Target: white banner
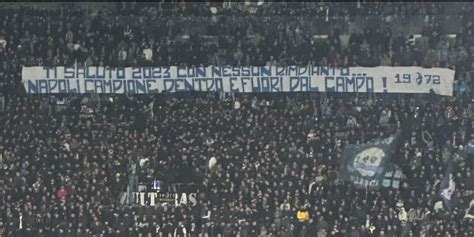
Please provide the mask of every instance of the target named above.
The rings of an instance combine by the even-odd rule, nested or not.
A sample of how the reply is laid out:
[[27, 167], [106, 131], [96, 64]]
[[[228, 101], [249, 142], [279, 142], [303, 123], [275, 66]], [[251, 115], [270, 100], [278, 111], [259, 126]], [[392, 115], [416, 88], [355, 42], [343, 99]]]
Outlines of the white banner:
[[166, 92], [206, 91], [218, 91], [244, 93], [273, 92], [348, 92], [371, 93], [430, 93], [431, 89], [435, 94], [452, 96], [453, 92], [454, 70], [442, 68], [400, 67], [351, 67], [339, 68], [312, 66], [287, 66], [283, 67], [267, 66], [249, 66], [235, 67], [231, 66], [183, 67], [169, 66], [163, 67], [66, 67], [22, 67], [22, 81], [28, 94], [58, 93], [73, 93], [152, 94]]

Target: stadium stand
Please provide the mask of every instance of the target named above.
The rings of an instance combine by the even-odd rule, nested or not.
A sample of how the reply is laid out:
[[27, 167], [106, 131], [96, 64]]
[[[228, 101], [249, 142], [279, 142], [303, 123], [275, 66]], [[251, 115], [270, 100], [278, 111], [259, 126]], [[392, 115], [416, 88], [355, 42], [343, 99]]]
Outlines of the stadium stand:
[[[474, 150], [473, 49], [473, 3], [456, 3], [447, 7], [446, 3], [238, 3], [226, 1], [222, 3], [110, 3], [107, 8], [88, 7], [88, 3], [42, 7], [41, 3], [0, 5], [0, 197], [1, 205], [0, 236], [61, 236], [76, 237], [99, 236], [345, 236], [474, 236], [472, 202], [474, 182], [472, 176]], [[22, 68], [29, 66], [188, 66], [231, 65], [278, 66], [307, 64], [336, 67], [413, 66], [449, 68], [455, 70], [453, 97], [430, 94], [306, 93], [266, 93], [254, 94], [193, 92], [150, 95], [83, 95], [79, 94], [33, 95], [27, 94], [22, 83]], [[399, 133], [398, 142], [391, 161], [403, 171], [397, 188], [359, 189], [341, 176], [345, 147], [388, 137]], [[179, 195], [153, 206], [137, 205], [131, 186]], [[450, 173], [456, 186], [450, 207], [438, 192]]]

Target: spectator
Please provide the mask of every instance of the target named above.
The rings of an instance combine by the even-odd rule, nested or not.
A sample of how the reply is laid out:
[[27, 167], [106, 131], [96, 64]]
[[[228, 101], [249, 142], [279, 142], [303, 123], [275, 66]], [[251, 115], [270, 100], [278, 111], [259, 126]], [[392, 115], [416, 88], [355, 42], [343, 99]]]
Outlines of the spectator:
[[64, 186], [61, 186], [59, 190], [57, 192], [57, 197], [60, 199], [65, 199], [69, 194], [67, 190]]

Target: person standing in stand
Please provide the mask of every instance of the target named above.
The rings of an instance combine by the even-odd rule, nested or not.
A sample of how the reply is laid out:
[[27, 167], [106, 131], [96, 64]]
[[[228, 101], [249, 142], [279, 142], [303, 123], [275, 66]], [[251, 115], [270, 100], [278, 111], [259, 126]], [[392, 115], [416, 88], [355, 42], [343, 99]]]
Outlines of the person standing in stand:
[[187, 231], [185, 227], [182, 222], [179, 222], [177, 227], [175, 228], [173, 237], [186, 237], [187, 235]]
[[66, 188], [66, 187], [62, 185], [59, 190], [58, 190], [56, 194], [57, 196], [60, 200], [63, 205], [66, 201], [66, 199], [69, 195], [69, 191]]

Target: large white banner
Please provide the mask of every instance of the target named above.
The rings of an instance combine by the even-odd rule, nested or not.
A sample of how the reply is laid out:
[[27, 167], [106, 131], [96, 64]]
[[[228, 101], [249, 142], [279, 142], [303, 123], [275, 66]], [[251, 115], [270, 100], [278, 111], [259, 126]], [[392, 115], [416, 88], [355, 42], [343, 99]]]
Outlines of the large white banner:
[[152, 94], [166, 92], [206, 91], [218, 91], [244, 93], [271, 92], [339, 92], [380, 93], [430, 93], [431, 89], [435, 94], [452, 96], [453, 90], [454, 70], [442, 68], [401, 67], [349, 67], [339, 68], [312, 66], [287, 66], [283, 67], [267, 66], [244, 66], [240, 67], [226, 66], [192, 67], [178, 67], [174, 66], [158, 67], [102, 67], [98, 66], [84, 67], [22, 67], [22, 81], [28, 94], [58, 93], [73, 93]]

